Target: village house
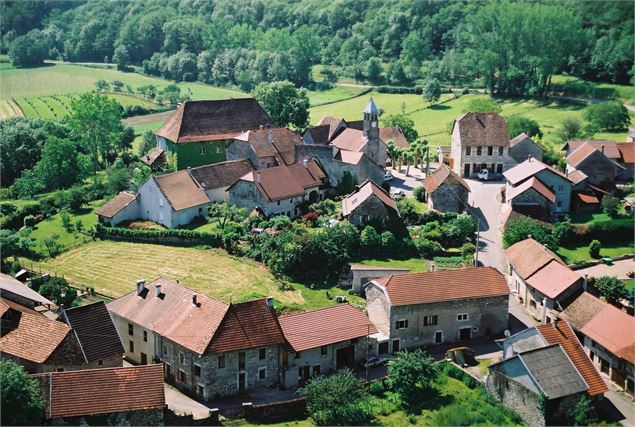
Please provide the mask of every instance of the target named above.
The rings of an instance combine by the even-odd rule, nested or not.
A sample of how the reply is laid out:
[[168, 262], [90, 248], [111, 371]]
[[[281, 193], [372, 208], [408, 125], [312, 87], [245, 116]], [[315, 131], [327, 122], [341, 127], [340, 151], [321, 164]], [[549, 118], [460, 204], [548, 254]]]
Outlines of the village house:
[[256, 169], [260, 169], [283, 165], [292, 165], [295, 161], [295, 146], [302, 143], [302, 137], [298, 134], [286, 128], [273, 128], [267, 129], [248, 131], [241, 134], [234, 138], [227, 148], [227, 156], [228, 160], [248, 159]]
[[616, 177], [624, 168], [615, 161], [609, 158], [604, 152], [605, 146], [601, 145], [599, 149], [588, 143], [584, 143], [568, 155], [566, 159], [567, 163], [567, 171], [570, 173], [576, 170], [583, 172], [586, 175], [588, 184], [602, 188], [610, 188], [614, 183]]
[[140, 217], [139, 202], [139, 195], [128, 191], [121, 191], [115, 196], [95, 211], [101, 224], [111, 226], [115, 226], [123, 222], [137, 219]]
[[458, 175], [447, 166], [442, 163], [436, 170], [425, 178], [422, 184], [425, 190], [425, 194], [427, 205], [430, 209], [434, 209], [441, 212], [462, 212], [467, 208], [470, 189], [467, 183]]
[[[573, 408], [584, 395], [593, 398], [608, 391], [606, 385], [590, 361], [570, 326], [566, 321], [560, 321], [545, 325], [541, 325], [524, 330], [503, 340], [503, 360], [489, 366], [489, 373], [486, 379], [486, 386], [492, 395], [506, 406], [514, 411], [530, 426], [559, 425], [569, 425]], [[545, 396], [548, 408], [548, 420], [540, 409], [541, 394]]]
[[179, 389], [203, 399], [211, 399], [243, 393], [258, 386], [272, 386], [279, 383], [279, 369], [280, 347], [285, 341], [272, 306], [272, 300], [263, 298], [242, 303], [228, 304], [195, 292], [167, 279], [160, 279], [148, 285], [140, 284], [136, 291], [110, 303], [108, 307], [116, 321], [119, 333], [129, 341], [126, 356], [132, 360], [147, 363], [151, 361], [163, 362], [165, 380]]
[[225, 161], [227, 147], [235, 137], [249, 130], [276, 127], [269, 117], [256, 100], [252, 98], [222, 100], [186, 101], [178, 107], [166, 121], [160, 129], [155, 132], [157, 140], [157, 147], [164, 151], [167, 161], [178, 170]]
[[521, 163], [530, 157], [537, 159], [541, 161], [543, 160], [544, 149], [530, 137], [525, 133], [521, 133], [510, 141], [509, 156], [517, 163]]
[[450, 163], [451, 153], [451, 146], [440, 146], [436, 148], [437, 154], [437, 159], [438, 163], [448, 165], [449, 167]]
[[310, 378], [331, 373], [336, 370], [347, 368], [352, 369], [361, 364], [376, 354], [376, 347], [370, 337], [378, 331], [362, 311], [348, 304], [344, 304], [326, 308], [278, 318], [285, 338], [285, 347], [281, 354], [281, 383], [284, 388], [292, 388], [302, 385]]
[[537, 210], [547, 217], [557, 216], [569, 212], [571, 201], [572, 182], [560, 171], [534, 158], [530, 158], [503, 173], [506, 180], [505, 195], [505, 200], [510, 207], [523, 213]]
[[378, 354], [394, 353], [406, 349], [468, 339], [481, 336], [495, 336], [507, 329], [508, 315], [509, 290], [504, 276], [496, 269], [489, 267], [476, 267], [456, 270], [444, 270], [422, 273], [413, 273], [387, 276], [370, 282], [366, 288], [367, 309], [369, 318], [377, 328]]
[[506, 121], [499, 114], [491, 112], [487, 113], [471, 112], [462, 115], [454, 121], [451, 136], [450, 168], [457, 174], [463, 177], [475, 177], [481, 170], [488, 170], [490, 178], [498, 178], [508, 169], [518, 163], [509, 155], [510, 143]]
[[52, 372], [32, 376], [39, 384], [45, 406], [45, 417], [54, 425], [107, 425], [112, 426], [133, 425], [164, 426], [164, 410], [166, 406], [162, 370], [161, 365], [94, 369], [86, 371], [62, 372]]
[[537, 320], [552, 321], [558, 318], [560, 312], [583, 290], [584, 280], [579, 274], [567, 267], [559, 257], [543, 245], [533, 239], [529, 238], [513, 245], [504, 251], [509, 265], [509, 281], [512, 292], [530, 314]]
[[400, 268], [365, 265], [352, 265], [350, 271], [349, 278], [351, 285], [352, 291], [357, 294], [361, 294], [364, 292], [366, 284], [373, 280], [390, 275], [395, 275], [408, 273], [410, 270], [407, 268]]
[[385, 226], [393, 220], [398, 220], [400, 216], [396, 203], [384, 189], [378, 186], [373, 181], [366, 181], [353, 192], [342, 200], [342, 216], [346, 218], [353, 224], [360, 226], [377, 223]]
[[0, 294], [2, 298], [7, 299], [21, 305], [32, 309], [39, 312], [49, 312], [55, 305], [54, 303], [12, 276], [0, 272]]
[[[565, 156], [569, 157], [583, 145], [587, 145], [594, 148], [602, 153], [606, 157], [620, 166], [616, 171], [615, 180], [619, 182], [630, 182], [633, 178], [633, 172], [635, 160], [635, 144], [631, 141], [620, 143], [614, 141], [602, 140], [571, 140], [564, 145], [562, 150], [565, 151]], [[578, 154], [578, 157], [582, 157], [583, 151]], [[603, 161], [602, 164], [609, 165]], [[598, 178], [601, 178], [601, 170], [600, 175]], [[610, 168], [607, 170], [610, 172]]]
[[[76, 370], [118, 366], [122, 365], [123, 347], [102, 302], [80, 308], [64, 310], [59, 320], [51, 319], [44, 314], [10, 299], [3, 292], [0, 304], [2, 334], [0, 338], [0, 355], [21, 365], [30, 373], [58, 372]], [[96, 338], [93, 331], [102, 331], [103, 337]]]
[[192, 178], [205, 192], [212, 202], [222, 202], [227, 201], [229, 197], [228, 188], [240, 178], [254, 169], [250, 161], [246, 159], [240, 159], [236, 160], [230, 160], [223, 162], [191, 168], [190, 173]]
[[580, 338], [586, 352], [595, 367], [609, 378], [612, 383], [635, 398], [635, 318], [588, 293], [584, 292], [569, 305], [563, 312], [561, 317], [567, 320]]
[[297, 163], [290, 166], [285, 165], [262, 169], [250, 172], [244, 175], [228, 188], [229, 200], [232, 204], [252, 210], [257, 209], [267, 217], [278, 215], [286, 215], [290, 218], [294, 218], [302, 214], [302, 205], [314, 203], [323, 200], [326, 194], [326, 175], [315, 160], [306, 160], [301, 163]]

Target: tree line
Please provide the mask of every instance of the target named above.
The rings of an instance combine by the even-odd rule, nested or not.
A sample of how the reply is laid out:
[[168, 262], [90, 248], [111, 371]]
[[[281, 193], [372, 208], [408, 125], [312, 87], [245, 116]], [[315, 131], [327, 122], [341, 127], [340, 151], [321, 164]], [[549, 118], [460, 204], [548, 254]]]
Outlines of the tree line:
[[494, 95], [540, 95], [549, 91], [553, 74], [565, 72], [588, 79], [626, 84], [633, 78], [633, 10], [629, 2], [538, 1], [534, 2], [398, 1], [388, 3], [377, 0], [305, 0], [301, 2], [246, 0], [220, 0], [213, 3], [171, 0], [155, 0], [144, 2], [105, 2], [90, 0], [86, 2], [8, 2], [3, 9], [2, 36], [15, 65], [28, 66], [39, 63], [46, 58], [76, 61], [115, 62], [120, 69], [139, 65], [146, 73], [180, 81], [200, 81], [250, 90], [262, 81], [288, 80], [301, 87], [312, 83], [311, 66], [326, 63], [322, 78], [332, 80], [343, 74], [375, 84], [404, 85], [435, 77], [444, 82], [468, 85], [480, 80]]

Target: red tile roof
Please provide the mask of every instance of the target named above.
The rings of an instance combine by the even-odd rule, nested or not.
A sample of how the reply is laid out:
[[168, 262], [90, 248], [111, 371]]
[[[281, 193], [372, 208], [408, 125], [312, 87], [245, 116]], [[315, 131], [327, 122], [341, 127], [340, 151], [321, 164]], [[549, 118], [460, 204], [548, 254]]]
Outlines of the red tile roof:
[[231, 304], [208, 347], [206, 352], [218, 353], [280, 344], [284, 344], [284, 337], [274, 310], [267, 305], [267, 300], [263, 298], [241, 303]]
[[254, 170], [250, 161], [246, 159], [240, 159], [238, 160], [228, 161], [197, 167], [191, 169], [191, 175], [204, 190], [227, 187], [234, 183], [248, 172]]
[[45, 375], [50, 376], [50, 400], [48, 410], [48, 418], [59, 418], [153, 409], [165, 407], [165, 400], [163, 380], [163, 364], [158, 364], [116, 368], [83, 370], [64, 372], [53, 372]]
[[573, 286], [581, 282], [582, 278], [579, 274], [555, 260], [552, 260], [539, 270], [527, 279], [527, 283], [532, 287], [544, 295], [551, 299], [555, 299], [564, 292]]
[[508, 261], [523, 279], [527, 279], [550, 262], [554, 260], [564, 264], [558, 256], [543, 245], [533, 239], [529, 238], [516, 243], [504, 251]]
[[567, 180], [567, 178], [562, 172], [546, 164], [535, 158], [530, 158], [508, 170], [503, 173], [504, 176], [513, 186], [531, 177], [544, 170], [547, 170]]
[[389, 141], [393, 141], [398, 148], [408, 149], [410, 146], [405, 136], [398, 127], [393, 127], [389, 128], [379, 128], [379, 136], [382, 141], [387, 144]]
[[282, 163], [289, 165], [293, 164], [295, 160], [295, 144], [299, 144], [303, 142], [302, 137], [297, 133], [285, 128], [275, 128], [271, 129], [254, 130], [254, 133], [267, 140], [271, 137], [271, 143], [282, 161]]
[[595, 153], [600, 151], [588, 143], [585, 143], [581, 145], [567, 157], [567, 163], [572, 166], [576, 167], [591, 155]]
[[336, 138], [332, 140], [331, 145], [336, 147], [342, 150], [358, 152], [361, 151], [366, 144], [368, 140], [364, 136], [362, 131], [354, 129], [347, 128], [342, 131]]
[[631, 142], [626, 143], [621, 143], [617, 144], [617, 146], [621, 155], [621, 163], [626, 164], [635, 164], [635, 143]]
[[590, 204], [599, 204], [600, 202], [599, 198], [596, 196], [592, 194], [587, 194], [579, 192], [575, 192], [576, 197], [583, 203]]
[[543, 183], [538, 179], [534, 176], [515, 187], [511, 187], [506, 197], [509, 201], [531, 189], [535, 190], [539, 194], [551, 203], [555, 202], [555, 193], [550, 189]]
[[432, 193], [438, 189], [442, 184], [457, 185], [463, 185], [469, 192], [470, 190], [468, 184], [445, 164], [441, 164], [434, 172], [425, 178], [422, 184], [428, 194]]
[[343, 214], [344, 216], [348, 216], [371, 196], [375, 196], [376, 197], [389, 208], [399, 214], [396, 202], [394, 201], [386, 191], [376, 185], [373, 181], [367, 180], [354, 192], [342, 200]]
[[608, 389], [606, 385], [588, 357], [574, 332], [566, 321], [562, 320], [548, 324], [535, 326], [548, 345], [556, 344], [560, 344], [574, 365], [589, 387], [588, 393], [593, 396], [606, 392]]
[[340, 130], [340, 126], [346, 127], [346, 122], [340, 117], [329, 116], [325, 116], [318, 122], [317, 126], [327, 126], [329, 127], [327, 140], [330, 142], [337, 134]]
[[453, 128], [458, 126], [461, 146], [497, 146], [508, 147], [510, 142], [507, 125], [505, 121], [499, 114], [491, 112], [486, 113], [478, 112], [470, 112], [461, 116], [455, 120]]
[[635, 358], [632, 358], [634, 354], [632, 350], [635, 346], [635, 317], [628, 315], [617, 308], [609, 304], [604, 304], [604, 308], [599, 312], [581, 328], [581, 332], [614, 354], [624, 358], [630, 362], [635, 364]]
[[140, 161], [149, 166], [153, 166], [155, 162], [157, 162], [158, 159], [162, 159], [161, 164], [165, 161], [164, 151], [157, 147], [148, 152], [145, 156], [140, 157]]
[[334, 160], [343, 162], [344, 163], [356, 165], [364, 158], [365, 154], [364, 152], [356, 152], [344, 150], [338, 150], [334, 158]]
[[178, 211], [192, 207], [199, 206], [211, 202], [204, 190], [193, 178], [187, 170], [183, 170], [151, 178], [156, 182], [157, 186], [173, 209], [173, 210]]
[[110, 219], [131, 203], [135, 201], [138, 196], [134, 194], [130, 193], [126, 191], [122, 191], [99, 208], [95, 212], [96, 214]]
[[377, 332], [376, 328], [362, 311], [348, 304], [325, 308], [279, 318], [280, 325], [286, 340], [295, 352], [306, 350], [357, 338], [373, 334]]
[[391, 305], [398, 305], [417, 304], [466, 299], [509, 295], [509, 289], [505, 278], [497, 269], [490, 267], [476, 267], [454, 270], [440, 270], [432, 272], [392, 275], [372, 281], [386, 290]]
[[585, 144], [604, 152], [604, 153], [608, 158], [616, 160], [620, 158], [620, 152], [617, 145], [616, 141], [600, 140], [571, 140], [566, 143], [564, 149], [568, 149], [569, 154], [570, 154], [577, 150], [581, 146]]

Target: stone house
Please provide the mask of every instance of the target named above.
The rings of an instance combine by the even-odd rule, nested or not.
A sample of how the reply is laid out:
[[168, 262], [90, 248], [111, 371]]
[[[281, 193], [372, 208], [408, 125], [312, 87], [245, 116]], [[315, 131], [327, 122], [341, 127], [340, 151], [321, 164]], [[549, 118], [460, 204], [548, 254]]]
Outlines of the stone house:
[[498, 270], [490, 267], [477, 267], [463, 269], [404, 274], [385, 277], [371, 281], [366, 288], [367, 311], [370, 320], [377, 327], [378, 354], [394, 353], [400, 350], [456, 341], [462, 341], [481, 336], [495, 336], [507, 329], [509, 290], [504, 277]]
[[521, 133], [510, 141], [509, 156], [517, 163], [521, 163], [530, 157], [542, 161], [543, 159], [544, 149], [539, 144], [534, 141], [525, 133]]
[[307, 380], [316, 376], [328, 374], [336, 370], [347, 368], [352, 369], [377, 353], [370, 336], [378, 332], [362, 311], [348, 304], [343, 304], [337, 306], [325, 308], [278, 318], [285, 338], [285, 347], [281, 354], [281, 385], [286, 388], [292, 388], [301, 385]]
[[277, 166], [258, 170], [247, 173], [228, 188], [230, 202], [238, 206], [251, 210], [258, 209], [267, 217], [278, 215], [286, 215], [290, 218], [294, 218], [302, 214], [302, 205], [314, 203], [325, 199], [326, 187], [326, 175], [315, 160], [306, 160], [299, 164]]
[[518, 163], [509, 155], [510, 143], [506, 122], [498, 113], [491, 113], [471, 112], [462, 115], [454, 121], [451, 136], [450, 168], [460, 176], [469, 178], [474, 177], [483, 169], [487, 169], [491, 177], [495, 178], [499, 177], [508, 169]]
[[635, 318], [588, 293], [584, 292], [569, 305], [563, 312], [561, 317], [569, 322], [582, 342], [585, 351], [596, 369], [605, 374], [612, 383], [631, 396], [635, 398]]
[[99, 222], [105, 225], [115, 226], [122, 222], [137, 219], [139, 218], [139, 195], [126, 191], [122, 191], [99, 208], [94, 212], [97, 214]]
[[349, 276], [351, 284], [352, 291], [357, 294], [360, 294], [364, 292], [365, 285], [371, 281], [385, 276], [403, 274], [408, 273], [410, 270], [406, 268], [398, 268], [363, 265], [352, 265]]
[[164, 425], [164, 410], [166, 406], [161, 365], [110, 368], [68, 372], [53, 372], [32, 376], [39, 384], [45, 406], [45, 416], [54, 425], [145, 425], [160, 426]]
[[190, 169], [192, 179], [203, 189], [212, 202], [222, 202], [228, 200], [229, 196], [227, 189], [240, 178], [254, 169], [250, 161], [246, 159], [240, 159], [236, 160], [230, 160], [210, 165], [201, 166]]
[[295, 146], [302, 143], [302, 137], [298, 134], [286, 128], [272, 128], [245, 132], [234, 138], [227, 148], [227, 156], [228, 160], [248, 159], [256, 169], [261, 169], [275, 166], [286, 165], [292, 165], [295, 161]]
[[543, 245], [533, 239], [529, 238], [510, 246], [505, 252], [509, 268], [509, 274], [508, 278], [512, 292], [525, 308], [529, 314], [537, 320], [547, 321], [551, 322], [557, 319], [561, 311], [582, 292], [584, 284], [584, 278], [568, 267], [558, 256]]
[[[567, 425], [571, 422], [570, 415], [573, 408], [582, 396], [594, 397], [602, 395], [608, 388], [587, 356], [570, 326], [566, 321], [560, 321], [547, 325], [541, 325], [524, 330], [505, 339], [501, 344], [503, 348], [503, 360], [489, 366], [489, 373], [486, 379], [486, 386], [492, 395], [518, 414], [529, 426], [559, 425]], [[540, 394], [546, 395], [549, 420], [545, 420], [544, 415], [540, 409]]]
[[469, 193], [470, 191], [468, 184], [458, 175], [447, 166], [445, 164], [441, 164], [438, 169], [426, 177], [422, 184], [425, 190], [426, 201], [429, 208], [437, 210], [441, 212], [455, 212], [459, 213], [463, 212], [468, 204]]
[[582, 171], [587, 177], [587, 182], [595, 186], [605, 186], [613, 184], [617, 175], [625, 168], [604, 154], [605, 146], [601, 145], [599, 149], [588, 143], [584, 143], [566, 157], [567, 165], [567, 170], [569, 173], [575, 170]]
[[527, 160], [508, 170], [502, 175], [506, 178], [505, 198], [508, 205], [529, 206], [538, 206], [544, 209], [547, 216], [557, 216], [569, 212], [571, 203], [572, 182], [568, 179], [566, 175], [554, 168], [534, 158], [528, 158]]
[[51, 309], [55, 304], [40, 294], [12, 276], [0, 272], [0, 287], [1, 297], [39, 312], [47, 311]]
[[391, 220], [398, 220], [400, 216], [396, 203], [385, 190], [378, 186], [373, 181], [366, 181], [353, 192], [342, 200], [342, 215], [352, 223], [358, 226], [363, 226], [370, 223], [380, 223], [384, 225], [388, 224]]
[[160, 129], [155, 132], [158, 148], [164, 151], [167, 161], [178, 170], [225, 161], [226, 157], [226, 148], [234, 138], [246, 131], [275, 127], [272, 121], [256, 100], [252, 98], [232, 99], [221, 100], [186, 101], [175, 110]]

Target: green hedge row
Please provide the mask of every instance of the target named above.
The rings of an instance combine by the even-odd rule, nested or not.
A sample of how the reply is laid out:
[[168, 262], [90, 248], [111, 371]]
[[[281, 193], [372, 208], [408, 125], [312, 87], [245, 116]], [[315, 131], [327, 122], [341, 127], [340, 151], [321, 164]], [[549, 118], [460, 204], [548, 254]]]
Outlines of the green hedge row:
[[98, 223], [95, 227], [96, 236], [107, 239], [150, 242], [164, 243], [202, 244], [214, 247], [220, 247], [222, 243], [221, 235], [213, 233], [206, 233], [189, 230], [181, 229], [149, 230], [141, 229], [134, 229], [118, 227], [108, 227]]
[[626, 240], [633, 237], [634, 231], [634, 226], [632, 218], [624, 218], [620, 219], [614, 219], [610, 221], [605, 221], [593, 222], [587, 225], [572, 225], [572, 238], [577, 241], [585, 242], [589, 242], [594, 239], [600, 240], [601, 242]]
[[413, 94], [422, 95], [423, 88], [418, 86], [416, 87], [389, 86], [375, 86], [375, 90], [380, 93], [395, 94]]

